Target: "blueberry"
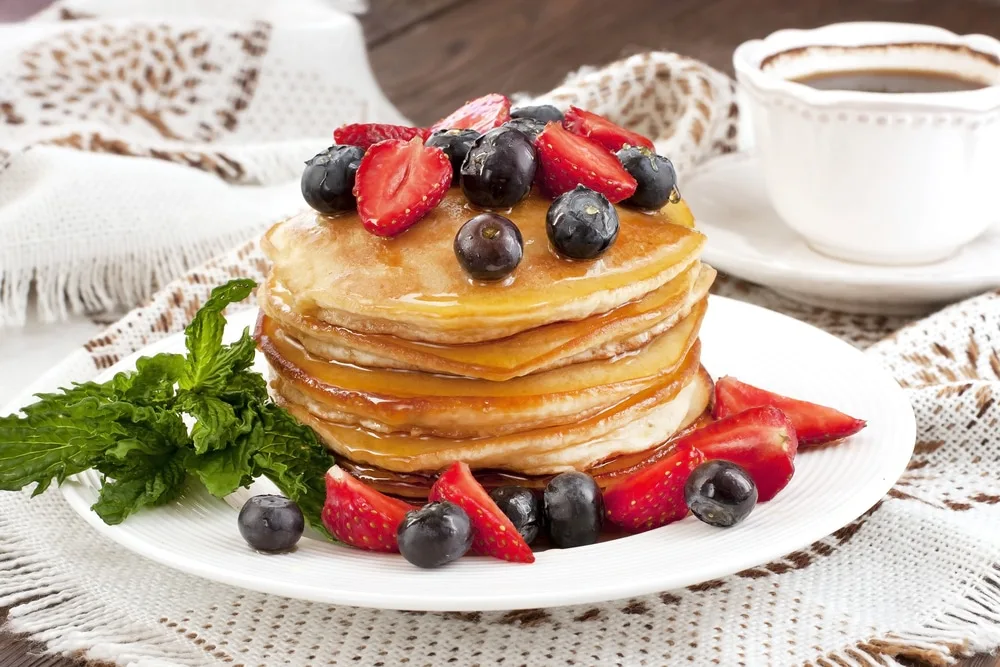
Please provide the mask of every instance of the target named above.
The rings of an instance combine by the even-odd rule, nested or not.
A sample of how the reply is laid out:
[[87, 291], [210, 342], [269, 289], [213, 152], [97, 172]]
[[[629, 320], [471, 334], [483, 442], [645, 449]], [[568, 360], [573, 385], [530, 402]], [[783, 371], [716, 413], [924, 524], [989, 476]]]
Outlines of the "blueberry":
[[497, 488], [490, 492], [490, 496], [500, 509], [511, 521], [520, 534], [529, 545], [537, 538], [542, 526], [542, 515], [541, 504], [535, 493], [523, 487], [511, 485]]
[[320, 213], [329, 214], [339, 211], [355, 209], [356, 201], [352, 192], [358, 167], [364, 155], [364, 151], [360, 147], [335, 145], [306, 162], [306, 166], [301, 178], [301, 192], [308, 205]]
[[469, 517], [461, 507], [449, 501], [431, 502], [420, 509], [408, 512], [397, 530], [397, 537], [400, 553], [411, 563], [423, 568], [436, 568], [455, 560], [466, 554], [472, 543], [472, 529]]
[[469, 129], [451, 129], [435, 131], [426, 141], [424, 145], [440, 147], [450, 159], [453, 169], [453, 177], [452, 184], [458, 184], [461, 166], [472, 145], [482, 135], [475, 130]]
[[551, 480], [543, 491], [543, 508], [550, 538], [555, 545], [561, 548], [571, 548], [595, 543], [600, 535], [604, 514], [604, 505], [601, 490], [591, 476], [581, 472], [566, 472], [558, 475]]
[[519, 229], [511, 220], [494, 213], [483, 213], [470, 219], [459, 229], [454, 241], [454, 251], [463, 269], [474, 279], [485, 281], [501, 280], [513, 272], [520, 262], [523, 254], [523, 240]]
[[252, 548], [262, 552], [279, 552], [291, 550], [302, 536], [305, 526], [303, 513], [293, 501], [279, 495], [258, 495], [250, 498], [244, 505], [238, 515], [238, 525], [241, 535]]
[[530, 190], [537, 166], [537, 155], [532, 141], [516, 129], [501, 126], [490, 130], [475, 141], [461, 167], [461, 186], [468, 200], [475, 205], [490, 208], [509, 208], [525, 197]]
[[534, 143], [538, 136], [545, 127], [545, 123], [536, 119], [527, 118], [521, 118], [513, 119], [504, 124], [504, 127], [509, 127], [520, 131]]
[[636, 179], [637, 188], [634, 194], [623, 203], [642, 209], [658, 209], [665, 205], [672, 197], [677, 198], [677, 179], [675, 170], [670, 160], [653, 152], [646, 147], [636, 146], [626, 146], [615, 154], [626, 170]]
[[568, 258], [584, 260], [598, 258], [614, 243], [619, 231], [619, 219], [614, 206], [602, 195], [579, 184], [575, 189], [561, 195], [552, 202], [546, 217], [546, 229], [550, 242], [558, 253]]
[[528, 118], [534, 119], [545, 123], [553, 121], [562, 121], [565, 115], [558, 109], [551, 105], [539, 105], [537, 106], [526, 106], [513, 109], [510, 113], [511, 117], [515, 119]]
[[702, 464], [693, 471], [685, 485], [685, 501], [692, 513], [703, 522], [720, 527], [731, 527], [743, 521], [750, 513], [756, 505], [758, 493], [755, 483], [745, 469], [736, 464], [721, 460], [713, 460]]

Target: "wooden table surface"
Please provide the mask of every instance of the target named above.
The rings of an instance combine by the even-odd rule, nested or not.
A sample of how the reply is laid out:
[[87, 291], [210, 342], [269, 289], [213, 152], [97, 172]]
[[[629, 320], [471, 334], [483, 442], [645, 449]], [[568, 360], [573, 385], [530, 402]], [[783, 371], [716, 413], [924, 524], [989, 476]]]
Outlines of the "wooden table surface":
[[[995, 0], [689, 0], [507, 0], [370, 0], [371, 8], [363, 20], [373, 69], [388, 97], [416, 123], [429, 124], [470, 98], [489, 92], [542, 92], [559, 83], [566, 73], [584, 65], [599, 65], [635, 52], [653, 49], [672, 50], [699, 58], [720, 69], [731, 72], [730, 55], [737, 43], [785, 27], [811, 27], [845, 20], [883, 20], [937, 24], [957, 32], [1000, 34], [1000, 4]], [[98, 663], [42, 655], [40, 646], [0, 631], [0, 667], [95, 667]], [[48, 0], [0, 0], [0, 21], [19, 20], [45, 5]], [[959, 667], [1000, 667], [1000, 658], [982, 655], [958, 662]], [[6, 620], [6, 611], [0, 608], [0, 626]]]

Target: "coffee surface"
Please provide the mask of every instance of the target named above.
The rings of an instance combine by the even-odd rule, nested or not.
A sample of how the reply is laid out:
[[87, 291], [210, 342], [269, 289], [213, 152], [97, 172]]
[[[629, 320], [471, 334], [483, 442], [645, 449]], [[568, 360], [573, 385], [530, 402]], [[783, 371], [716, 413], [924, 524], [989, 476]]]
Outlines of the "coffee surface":
[[792, 80], [817, 89], [885, 93], [924, 93], [969, 91], [988, 87], [984, 82], [959, 77], [949, 73], [919, 70], [876, 70], [872, 69], [825, 72], [799, 77]]

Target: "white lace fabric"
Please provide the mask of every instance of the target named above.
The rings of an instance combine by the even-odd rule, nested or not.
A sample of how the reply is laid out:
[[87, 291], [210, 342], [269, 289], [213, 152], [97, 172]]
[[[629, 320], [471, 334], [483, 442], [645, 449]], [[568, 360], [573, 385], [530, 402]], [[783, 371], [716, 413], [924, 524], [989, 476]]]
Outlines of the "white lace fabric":
[[[0, 494], [0, 606], [10, 606], [9, 628], [43, 642], [52, 651], [142, 667], [372, 665], [617, 665], [892, 666], [911, 658], [933, 666], [1000, 646], [1000, 323], [1000, 293], [984, 294], [911, 324], [900, 318], [846, 315], [795, 304], [761, 288], [721, 276], [714, 291], [790, 314], [852, 342], [889, 368], [908, 393], [917, 415], [918, 442], [908, 470], [876, 508], [832, 535], [776, 561], [686, 589], [594, 605], [509, 612], [436, 614], [371, 610], [311, 603], [244, 591], [190, 577], [135, 556], [94, 533], [69, 508], [55, 489], [30, 501], [25, 493]], [[734, 146], [737, 114], [729, 78], [677, 54], [652, 53], [580, 72], [540, 99], [589, 107], [656, 137], [659, 150], [675, 158], [681, 169]], [[268, 265], [254, 240], [183, 275], [55, 368], [44, 380], [52, 387], [90, 378], [136, 350], [183, 328], [213, 286], [235, 277], [263, 278]], [[49, 155], [43, 146], [16, 158], [29, 173], [46, 172], [35, 159], [67, 159], [72, 150]], [[181, 178], [201, 179], [204, 173], [160, 159]], [[214, 175], [213, 187], [225, 194], [232, 185]]]
[[344, 122], [403, 122], [402, 117], [384, 98], [371, 75], [359, 22], [323, 0], [176, 2], [101, 0], [63, 1], [26, 24], [0, 24], [0, 326], [24, 323], [32, 288], [36, 292], [40, 317], [51, 322], [68, 314], [133, 307], [185, 271], [249, 238], [303, 206], [297, 184], [303, 162], [332, 142], [331, 130]]

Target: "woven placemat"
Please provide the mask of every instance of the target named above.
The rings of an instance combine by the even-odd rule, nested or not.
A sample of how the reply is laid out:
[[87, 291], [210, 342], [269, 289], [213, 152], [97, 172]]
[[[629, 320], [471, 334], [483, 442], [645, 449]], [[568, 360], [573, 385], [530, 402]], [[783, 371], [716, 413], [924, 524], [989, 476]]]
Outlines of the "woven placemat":
[[[817, 325], [865, 349], [895, 375], [910, 397], [917, 416], [918, 443], [908, 470], [878, 506], [832, 535], [776, 561], [686, 589], [595, 605], [498, 613], [433, 614], [369, 610], [309, 603], [237, 590], [177, 573], [134, 556], [92, 532], [53, 490], [32, 501], [19, 492], [0, 495], [0, 606], [10, 606], [9, 629], [30, 634], [56, 652], [79, 652], [91, 658], [141, 666], [290, 665], [665, 665], [897, 665], [901, 656], [944, 665], [956, 656], [1000, 647], [1000, 413], [1000, 293], [983, 294], [912, 324], [898, 318], [845, 315], [792, 303], [764, 289], [721, 276], [716, 292], [762, 305]], [[577, 75], [544, 99], [582, 104], [658, 137], [659, 149], [690, 163], [733, 147], [735, 117], [731, 83], [721, 74], [675, 54], [646, 54]], [[43, 381], [50, 387], [90, 378], [128, 354], [183, 328], [214, 286], [235, 277], [263, 278], [268, 265], [253, 241], [178, 279], [53, 370]], [[670, 567], [670, 563], [649, 563], [650, 568]]]

